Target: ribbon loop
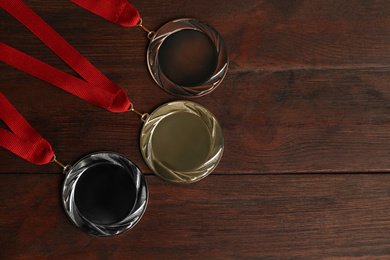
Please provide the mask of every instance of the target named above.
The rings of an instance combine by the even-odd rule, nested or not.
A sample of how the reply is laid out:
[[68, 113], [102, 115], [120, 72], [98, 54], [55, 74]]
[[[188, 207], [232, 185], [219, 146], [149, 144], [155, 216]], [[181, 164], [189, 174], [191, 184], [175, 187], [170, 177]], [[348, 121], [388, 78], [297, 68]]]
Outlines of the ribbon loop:
[[[25, 26], [41, 40], [66, 63], [84, 79], [78, 78], [55, 68], [7, 45], [0, 42], [0, 60], [6, 63], [52, 84], [89, 102], [113, 112], [124, 112], [128, 110], [131, 104], [125, 92], [105, 76], [67, 42], [52, 28], [20, 0], [0, 0], [0, 6]], [[54, 153], [49, 143], [36, 132], [4, 96], [0, 92], [0, 117], [12, 131], [0, 128], [0, 145], [26, 160], [35, 164], [46, 164], [52, 160]], [[124, 26], [133, 26], [137, 24], [140, 18], [137, 10], [125, 0], [71, 0], [75, 3], [107, 19]]]
[[59, 70], [11, 47], [5, 44], [0, 42], [0, 60], [6, 63], [54, 85], [87, 101], [113, 112], [126, 112], [130, 106], [130, 102], [125, 92], [110, 80], [95, 67], [84, 57], [67, 42], [52, 28], [28, 7], [19, 0], [8, 0], [6, 1], [0, 1], [0, 6], [8, 12], [23, 24], [84, 79], [84, 80]]
[[45, 164], [50, 162], [54, 155], [51, 145], [44, 139], [34, 129], [11, 104], [1, 92], [0, 95], [0, 117], [12, 132], [2, 128], [0, 128], [0, 146], [1, 146], [26, 160], [37, 165]]
[[124, 0], [70, 0], [80, 6], [91, 12], [104, 18], [110, 21], [123, 26], [129, 27], [137, 25], [140, 19], [140, 15], [136, 8], [133, 7], [128, 1]]

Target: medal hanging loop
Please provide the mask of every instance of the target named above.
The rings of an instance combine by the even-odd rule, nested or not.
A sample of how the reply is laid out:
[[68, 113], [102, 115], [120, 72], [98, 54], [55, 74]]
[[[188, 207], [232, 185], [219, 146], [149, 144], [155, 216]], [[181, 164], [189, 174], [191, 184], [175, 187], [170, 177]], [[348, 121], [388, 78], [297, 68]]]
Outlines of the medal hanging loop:
[[62, 169], [63, 167], [63, 173], [66, 174], [69, 172], [70, 168], [70, 166], [69, 165], [65, 165], [60, 162], [56, 159], [56, 155], [54, 153], [53, 158], [50, 162], [53, 162], [60, 166]]
[[151, 31], [144, 26], [143, 27], [142, 21], [143, 23], [142, 18], [140, 18], [139, 23], [136, 25], [141, 28], [147, 33], [147, 37], [149, 40], [154, 36], [155, 32], [153, 31]]
[[149, 118], [149, 114], [147, 113], [142, 114], [142, 113], [134, 109], [132, 102], [131, 105], [128, 111], [133, 112], [141, 117], [141, 119], [140, 117], [141, 122], [145, 123], [148, 118]]

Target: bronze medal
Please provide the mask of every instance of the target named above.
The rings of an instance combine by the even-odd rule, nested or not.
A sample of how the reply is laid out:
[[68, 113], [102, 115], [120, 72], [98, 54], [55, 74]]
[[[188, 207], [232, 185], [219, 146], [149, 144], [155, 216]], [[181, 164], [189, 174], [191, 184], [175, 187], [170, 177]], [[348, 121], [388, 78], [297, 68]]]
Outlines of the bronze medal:
[[142, 19], [140, 26], [146, 30], [150, 39], [149, 46], [147, 52], [147, 64], [151, 75], [155, 81], [161, 88], [174, 95], [182, 97], [193, 97], [202, 96], [211, 92], [221, 83], [226, 74], [228, 66], [228, 57], [226, 48], [222, 38], [214, 28], [204, 22], [188, 18], [186, 19], [178, 19], [167, 23], [154, 33], [142, 26]]

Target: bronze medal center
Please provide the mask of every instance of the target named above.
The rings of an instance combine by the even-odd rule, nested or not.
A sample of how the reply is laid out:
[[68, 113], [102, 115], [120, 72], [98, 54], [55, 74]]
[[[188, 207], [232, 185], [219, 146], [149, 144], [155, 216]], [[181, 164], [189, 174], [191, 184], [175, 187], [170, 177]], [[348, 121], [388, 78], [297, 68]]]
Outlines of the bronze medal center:
[[189, 29], [185, 29], [173, 33], [165, 39], [160, 48], [158, 56], [158, 60], [162, 71], [167, 78], [177, 85], [189, 87], [197, 86], [201, 85], [211, 78], [215, 71], [218, 61], [218, 54], [213, 42], [208, 36], [201, 32]]

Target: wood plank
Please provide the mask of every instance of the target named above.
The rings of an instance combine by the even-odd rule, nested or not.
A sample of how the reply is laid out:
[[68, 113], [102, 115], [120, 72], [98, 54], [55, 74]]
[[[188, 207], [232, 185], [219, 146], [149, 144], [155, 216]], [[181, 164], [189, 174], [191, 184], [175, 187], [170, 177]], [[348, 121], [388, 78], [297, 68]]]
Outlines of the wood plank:
[[238, 11], [237, 15], [230, 18], [230, 22], [225, 20], [225, 26], [221, 26], [230, 48], [232, 60], [231, 70], [244, 70], [294, 68], [352, 68], [389, 66], [390, 16], [390, 2], [383, 0], [366, 2], [357, 0], [349, 1], [323, 1], [319, 0], [311, 1], [296, 1], [271, 0], [267, 1], [258, 1], [257, 6], [244, 12]]
[[56, 174], [35, 174], [0, 175], [0, 255], [2, 259], [40, 257], [51, 257], [72, 259], [91, 258], [160, 258], [199, 258], [238, 259], [249, 258], [284, 259], [288, 258], [305, 259], [331, 258], [336, 259], [388, 259], [390, 255], [390, 219], [390, 175], [376, 174], [349, 175], [258, 175], [228, 176], [212, 175], [200, 182], [190, 185], [176, 185], [163, 181], [155, 176], [147, 176], [150, 193], [150, 199], [146, 213], [141, 220], [133, 229], [122, 235], [110, 238], [98, 238], [87, 235], [72, 226], [62, 210], [59, 193], [63, 176]]
[[[231, 64], [227, 78], [216, 91], [195, 101], [210, 109], [219, 120], [225, 133], [226, 149], [221, 163], [214, 173], [255, 173], [388, 171], [390, 167], [389, 116], [389, 80], [390, 30], [388, 1], [320, 1], [246, 1], [244, 5], [231, 1], [201, 1], [182, 2], [166, 1], [161, 6], [140, 1], [131, 2], [139, 8], [149, 28], [157, 28], [166, 21], [183, 16], [204, 18], [221, 32], [228, 46]], [[138, 138], [141, 125], [134, 115], [109, 113], [1, 62], [0, 89], [30, 122], [53, 146], [59, 159], [70, 164], [87, 154], [99, 150], [114, 150], [132, 158], [145, 173], [150, 173], [139, 153]], [[138, 110], [148, 112], [166, 102], [178, 99], [161, 90], [152, 80], [145, 65], [146, 37], [140, 29], [120, 27], [86, 11], [67, 0], [59, 0], [48, 3], [33, 0], [26, 3], [40, 15], [106, 75], [126, 91]], [[32, 34], [9, 15], [0, 9], [0, 38], [5, 42], [65, 71], [74, 73]], [[59, 171], [54, 165], [35, 167], [0, 148], [0, 173], [51, 173]]]
[[[388, 172], [390, 168], [390, 91], [389, 87], [390, 77], [389, 70], [354, 69], [348, 70], [306, 70], [306, 69], [268, 72], [249, 72], [235, 73], [228, 76], [223, 86], [211, 94], [196, 101], [211, 110], [219, 120], [225, 135], [225, 151], [221, 162], [215, 171], [216, 174], [236, 173], [353, 172]], [[146, 173], [150, 173], [141, 156], [138, 141], [141, 125], [136, 115], [126, 113], [114, 114], [97, 107], [51, 86], [31, 79], [30, 85], [19, 90], [17, 81], [8, 84], [2, 91], [30, 122], [53, 146], [58, 158], [67, 163], [72, 164], [85, 155], [94, 151], [107, 150], [119, 152], [129, 157]], [[0, 154], [0, 173], [35, 172], [53, 173], [59, 170], [56, 166], [35, 166], [17, 157], [2, 148]], [[172, 99], [167, 96], [159, 96], [155, 95], [140, 97], [141, 111], [151, 111], [159, 105]], [[28, 88], [34, 88], [38, 92], [31, 92], [27, 97], [21, 93]], [[124, 88], [130, 93], [132, 88]]]
[[[63, 177], [57, 165], [35, 166], [0, 148], [0, 259], [29, 258], [86, 259], [90, 258], [203, 259], [390, 259], [390, 253], [390, 180], [390, 153], [390, 2], [385, 0], [313, 1], [249, 0], [240, 2], [223, 0], [147, 1], [131, 0], [132, 4], [139, 9], [146, 26], [152, 30], [175, 18], [192, 17], [206, 21], [221, 33], [228, 48], [230, 60], [229, 72], [221, 86], [210, 95], [194, 100], [210, 109], [220, 121], [224, 131], [226, 148], [221, 163], [212, 174], [200, 182], [189, 185], [177, 185], [165, 182], [152, 174], [143, 161], [138, 146], [138, 138], [141, 126], [135, 114], [112, 114], [0, 62], [0, 89], [29, 121], [52, 145], [60, 161], [71, 164], [90, 152], [105, 150], [120, 152], [133, 160], [147, 176], [150, 192], [150, 201], [146, 212], [140, 223], [126, 234], [110, 238], [96, 238], [83, 233], [71, 225], [62, 209], [60, 195]], [[179, 99], [162, 91], [151, 79], [144, 61], [148, 41], [140, 28], [125, 28], [109, 22], [79, 7], [68, 0], [42, 1], [24, 1], [101, 71], [126, 91], [138, 110], [148, 113], [165, 102]], [[0, 8], [0, 40], [71, 74], [76, 74], [24, 27]]]
[[[200, 0], [179, 2], [171, 0], [152, 4], [144, 1], [135, 0], [131, 3], [140, 11], [145, 25], [153, 31], [167, 22], [176, 18], [191, 17], [204, 20], [214, 26], [225, 39], [231, 58], [230, 71], [306, 67], [329, 67], [333, 68], [354, 67], [389, 67], [390, 51], [389, 43], [390, 39], [390, 3], [385, 0], [376, 0], [368, 2], [360, 0], [340, 1], [302, 0], [298, 1], [268, 0], [248, 0], [243, 3], [219, 0], [215, 1]], [[134, 68], [128, 64], [140, 66], [145, 71], [144, 57], [147, 40], [142, 30], [135, 28], [123, 28], [88, 12], [67, 0], [58, 0], [43, 4], [40, 0], [31, 0], [26, 3], [82, 53], [96, 62], [103, 69], [105, 63], [109, 62], [109, 68], [127, 66], [129, 73]], [[2, 40], [51, 61], [55, 60], [46, 47], [22, 26], [1, 9], [0, 22], [3, 26], [0, 29], [0, 35]], [[11, 30], [21, 34], [10, 34]]]

